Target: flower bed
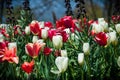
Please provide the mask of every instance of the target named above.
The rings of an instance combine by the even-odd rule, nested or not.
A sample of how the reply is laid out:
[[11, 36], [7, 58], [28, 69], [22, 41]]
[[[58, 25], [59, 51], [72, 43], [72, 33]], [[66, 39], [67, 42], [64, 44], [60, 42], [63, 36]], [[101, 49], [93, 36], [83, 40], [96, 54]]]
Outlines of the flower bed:
[[116, 18], [116, 16], [113, 16], [109, 25], [108, 24], [104, 19], [105, 18], [98, 18], [98, 21], [90, 20], [89, 21], [85, 18], [77, 20], [72, 18], [71, 16], [65, 16], [58, 20], [57, 20], [55, 25], [54, 25], [50, 22], [36, 21], [34, 20], [25, 27], [26, 26], [17, 25], [13, 27], [14, 26], [8, 25], [0, 25], [0, 71], [1, 69], [0, 78], [3, 79], [15, 79], [13, 80], [20, 79], [24, 79], [23, 80], [27, 79], [34, 80], [32, 79], [55, 80], [77, 80], [75, 79], [84, 80], [119, 80], [120, 78], [120, 54], [119, 52], [120, 48], [119, 43], [120, 45], [120, 28], [119, 19]]

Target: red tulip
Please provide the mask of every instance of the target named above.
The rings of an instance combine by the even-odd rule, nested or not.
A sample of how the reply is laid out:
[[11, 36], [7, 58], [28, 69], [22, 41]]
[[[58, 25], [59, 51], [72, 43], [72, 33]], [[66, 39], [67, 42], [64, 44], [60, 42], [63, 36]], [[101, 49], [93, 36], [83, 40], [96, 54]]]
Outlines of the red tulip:
[[9, 38], [9, 34], [7, 34], [6, 30], [2, 28], [0, 28], [0, 33], [2, 34], [7, 38]]
[[62, 29], [62, 30], [66, 28], [74, 28], [75, 26], [73, 20], [74, 19], [70, 16], [65, 16], [60, 19], [61, 20], [56, 21], [56, 25], [57, 29]]
[[95, 35], [95, 40], [99, 45], [104, 46], [107, 44], [107, 40], [108, 38], [106, 34], [107, 33], [101, 32]]
[[92, 26], [91, 25], [94, 21], [95, 20], [91, 20], [89, 21], [88, 22], [88, 27]]
[[40, 43], [36, 42], [34, 43], [29, 43], [25, 45], [25, 47], [26, 53], [30, 55], [31, 57], [36, 58], [39, 54], [39, 53], [43, 46], [44, 48], [45, 44], [46, 43]]
[[39, 33], [40, 27], [39, 26], [39, 22], [37, 21], [33, 21], [28, 25], [30, 26], [30, 30], [34, 35], [38, 35]]
[[52, 26], [54, 25], [50, 22], [44, 22], [44, 26], [50, 28], [54, 27]]
[[73, 24], [72, 20], [72, 16], [63, 16], [65, 17], [61, 18], [61, 20], [65, 28], [71, 28], [72, 26], [72, 22]]
[[34, 67], [34, 61], [29, 62], [31, 63], [27, 62], [24, 62], [21, 67], [23, 71], [24, 71], [28, 74], [32, 72]]
[[48, 47], [44, 48], [43, 54], [44, 53], [47, 57], [52, 51], [52, 49]]
[[5, 53], [5, 48], [9, 45], [5, 42], [0, 42], [0, 62], [4, 61], [1, 59], [3, 58]]
[[7, 43], [5, 42], [0, 42], [0, 49], [5, 49], [6, 46], [7, 48]]
[[55, 36], [58, 30], [54, 29], [50, 29], [52, 30], [48, 30], [48, 36], [50, 39], [51, 41], [53, 36], [54, 36], [54, 34]]
[[63, 39], [63, 42], [66, 42], [67, 41], [69, 36], [65, 31], [61, 31], [60, 33]]
[[61, 54], [60, 50], [56, 50], [54, 54], [56, 57], [61, 56]]
[[6, 60], [11, 63], [13, 63], [13, 62], [17, 64], [18, 64], [18, 60], [19, 62], [17, 55], [16, 56], [17, 48], [14, 47], [10, 49], [6, 48], [5, 47], [5, 52], [4, 56], [2, 60], [5, 61]]
[[63, 27], [63, 24], [61, 20], [57, 20], [59, 21], [56, 21], [56, 28], [62, 30], [66, 29], [64, 28], [66, 27]]

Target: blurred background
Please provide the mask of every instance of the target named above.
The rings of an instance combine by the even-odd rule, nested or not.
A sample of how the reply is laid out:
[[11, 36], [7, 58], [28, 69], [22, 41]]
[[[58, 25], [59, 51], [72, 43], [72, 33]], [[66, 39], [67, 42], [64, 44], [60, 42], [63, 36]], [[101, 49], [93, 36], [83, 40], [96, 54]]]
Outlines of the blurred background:
[[[96, 19], [100, 17], [103, 17], [108, 18], [108, 16], [115, 15], [119, 15], [120, 11], [120, 0], [4, 0], [0, 0], [0, 23], [6, 23], [6, 19], [11, 16], [12, 16], [12, 18], [18, 19], [20, 14], [20, 10], [26, 7], [28, 8], [24, 10], [30, 10], [30, 11], [32, 14], [34, 20], [43, 21], [49, 21], [54, 22], [54, 19], [59, 19], [59, 18], [64, 16], [65, 14], [66, 16], [66, 11], [69, 10], [72, 12], [71, 14], [77, 15], [76, 8], [79, 7], [80, 6], [85, 9], [85, 13], [89, 18], [90, 19]], [[80, 15], [83, 12], [79, 12]], [[65, 6], [68, 5], [69, 7], [69, 8]], [[83, 3], [81, 2], [83, 1], [85, 2]], [[78, 3], [79, 2], [80, 2], [83, 4]], [[79, 4], [79, 6], [77, 5]]]

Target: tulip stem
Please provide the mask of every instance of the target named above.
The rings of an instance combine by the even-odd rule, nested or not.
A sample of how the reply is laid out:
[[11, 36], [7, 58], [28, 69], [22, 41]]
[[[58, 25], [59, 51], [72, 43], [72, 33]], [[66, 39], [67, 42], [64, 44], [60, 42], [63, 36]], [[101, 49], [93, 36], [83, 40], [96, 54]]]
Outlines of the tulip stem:
[[56, 79], [56, 80], [60, 80], [60, 75], [59, 73]]
[[30, 80], [30, 74], [27, 74], [27, 80]]
[[88, 79], [91, 80], [90, 75], [91, 77], [90, 70], [89, 60], [89, 56], [86, 56], [86, 63], [88, 74]]
[[82, 77], [81, 75], [81, 80], [84, 80], [84, 72], [81, 66], [81, 71]]

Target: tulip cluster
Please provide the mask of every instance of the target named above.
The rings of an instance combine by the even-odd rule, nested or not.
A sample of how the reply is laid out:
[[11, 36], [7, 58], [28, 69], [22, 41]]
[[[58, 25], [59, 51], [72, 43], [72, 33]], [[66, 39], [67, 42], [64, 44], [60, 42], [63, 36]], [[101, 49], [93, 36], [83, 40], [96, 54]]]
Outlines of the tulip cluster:
[[21, 79], [23, 80], [28, 79], [35, 80], [33, 79], [54, 80], [54, 79], [61, 80], [74, 80], [78, 79], [83, 80], [104, 80], [106, 79], [111, 80], [114, 78], [118, 80], [120, 71], [120, 56], [119, 52], [120, 48], [119, 43], [120, 45], [120, 25], [119, 21], [113, 21], [111, 18], [111, 23], [109, 23], [103, 18], [97, 18], [99, 19], [95, 21], [93, 20], [88, 20], [87, 18], [79, 19], [75, 19], [71, 16], [65, 16], [57, 20], [55, 25], [54, 25], [50, 22], [38, 21], [34, 20], [30, 23], [25, 26], [23, 26], [19, 24], [13, 27], [10, 25], [6, 26], [0, 25], [0, 65], [1, 63], [0, 70], [1, 70], [0, 77], [5, 75], [6, 78], [1, 78], [6, 80], [7, 78], [14, 79]]

